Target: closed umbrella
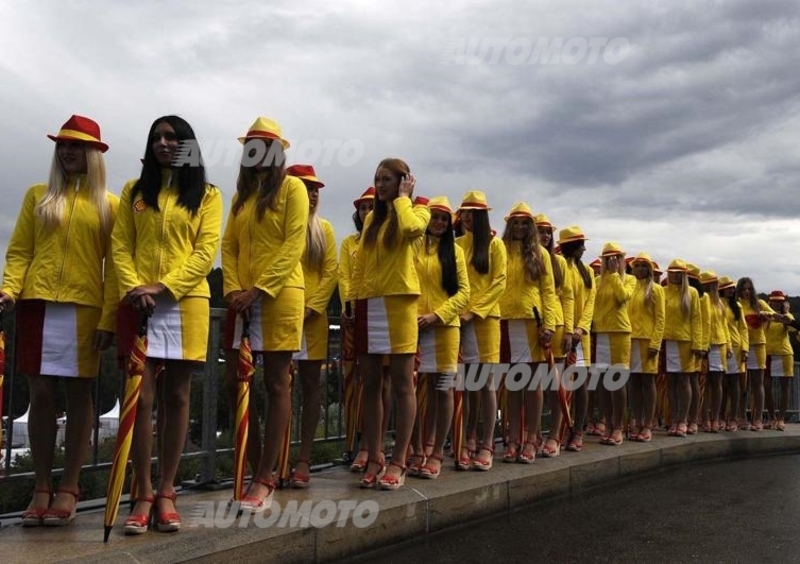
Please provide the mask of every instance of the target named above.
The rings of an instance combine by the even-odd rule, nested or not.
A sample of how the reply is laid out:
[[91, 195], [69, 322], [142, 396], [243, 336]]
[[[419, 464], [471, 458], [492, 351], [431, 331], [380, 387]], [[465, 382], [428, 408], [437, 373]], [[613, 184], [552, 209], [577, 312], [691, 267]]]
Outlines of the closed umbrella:
[[236, 404], [236, 419], [235, 423], [236, 435], [234, 454], [234, 500], [240, 501], [244, 494], [244, 480], [247, 457], [247, 449], [249, 429], [249, 401], [252, 378], [255, 371], [250, 341], [250, 320], [244, 320], [242, 330], [239, 352], [237, 378], [238, 382]]
[[119, 425], [113, 460], [109, 478], [104, 523], [104, 542], [107, 542], [111, 531], [118, 515], [120, 500], [125, 478], [125, 474], [133, 437], [135, 420], [147, 353], [147, 329], [149, 314], [143, 314], [141, 320], [137, 338], [130, 353], [124, 400], [120, 413]]

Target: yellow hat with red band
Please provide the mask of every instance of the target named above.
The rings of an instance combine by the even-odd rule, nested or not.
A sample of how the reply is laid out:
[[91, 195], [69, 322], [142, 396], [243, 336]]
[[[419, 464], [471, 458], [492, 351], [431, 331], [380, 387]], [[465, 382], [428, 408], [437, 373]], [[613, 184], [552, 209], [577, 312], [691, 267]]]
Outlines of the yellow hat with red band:
[[601, 257], [606, 257], [620, 255], [624, 254], [624, 250], [622, 248], [618, 243], [614, 242], [607, 242], [603, 247]]
[[649, 264], [652, 271], [655, 272], [657, 268], [657, 266], [655, 262], [649, 254], [644, 252], [642, 252], [631, 259], [630, 263], [633, 267], [638, 263], [644, 263]]
[[276, 140], [280, 142], [284, 149], [288, 149], [291, 143], [282, 137], [282, 128], [278, 123], [270, 119], [263, 117], [258, 117], [250, 127], [245, 136], [238, 138], [241, 144], [253, 139]]
[[450, 215], [451, 221], [455, 221], [455, 216], [448, 198], [444, 196], [441, 196], [432, 198], [428, 201], [427, 206], [431, 211], [438, 211], [446, 213]]
[[459, 207], [459, 210], [491, 210], [492, 208], [488, 206], [486, 195], [481, 191], [473, 190], [466, 193]]
[[723, 276], [719, 278], [718, 286], [718, 290], [722, 290], [735, 287], [735, 283], [734, 280], [727, 276]]
[[518, 217], [525, 217], [534, 220], [534, 215], [528, 204], [521, 202], [514, 205], [509, 212], [509, 214], [504, 218], [506, 222], [513, 218]]
[[696, 265], [692, 263], [686, 263], [686, 267], [688, 276], [697, 280], [700, 281], [700, 268]]
[[286, 168], [286, 174], [294, 176], [314, 185], [318, 188], [321, 188], [325, 186], [323, 182], [318, 178], [312, 165], [296, 164]]
[[719, 279], [714, 271], [709, 270], [701, 272], [700, 276], [700, 280], [702, 284], [707, 284], [718, 283]]
[[353, 201], [354, 207], [358, 210], [359, 204], [363, 201], [374, 201], [375, 197], [375, 187], [370, 187], [364, 191], [360, 197]]
[[535, 225], [536, 223], [537, 228], [548, 228], [552, 231], [554, 231], [555, 227], [550, 221], [548, 217], [543, 213], [535, 215], [534, 219]]
[[584, 241], [588, 240], [579, 226], [571, 226], [560, 230], [559, 234], [559, 238], [557, 242], [560, 245], [573, 242], [580, 241]]
[[101, 141], [100, 126], [93, 120], [84, 116], [72, 115], [64, 124], [57, 135], [47, 135], [47, 137], [54, 141], [76, 141], [86, 143], [96, 148], [103, 153], [108, 150], [108, 145]]
[[682, 260], [677, 258], [670, 262], [667, 271], [670, 272], [678, 272], [687, 273], [687, 267], [686, 263]]

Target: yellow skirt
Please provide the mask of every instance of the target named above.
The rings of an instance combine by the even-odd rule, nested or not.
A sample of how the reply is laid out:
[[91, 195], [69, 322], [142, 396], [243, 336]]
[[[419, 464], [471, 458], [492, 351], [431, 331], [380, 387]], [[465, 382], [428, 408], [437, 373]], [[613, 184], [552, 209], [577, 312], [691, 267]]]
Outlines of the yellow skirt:
[[658, 370], [658, 354], [654, 357], [650, 357], [649, 352], [650, 339], [631, 339], [631, 357], [630, 372], [638, 374], [657, 374]]
[[750, 346], [746, 368], [749, 370], [766, 369], [766, 345], [762, 343], [763, 344], [751, 344]]
[[444, 373], [451, 374], [457, 371], [458, 356], [460, 336], [459, 327], [453, 326], [436, 326], [419, 333], [419, 362], [418, 373]]
[[566, 355], [563, 351], [564, 329], [564, 325], [560, 325], [555, 328], [555, 330], [551, 340], [551, 344], [553, 355], [555, 359], [561, 359], [566, 357]]
[[769, 364], [771, 377], [794, 377], [794, 359], [793, 355], [771, 355]]
[[303, 324], [303, 332], [301, 346], [301, 350], [293, 356], [293, 360], [309, 360], [313, 361], [326, 360], [328, 355], [328, 319], [327, 312], [315, 315], [305, 320]]
[[[260, 300], [256, 301], [251, 309], [250, 326], [250, 336], [251, 348], [253, 352], [295, 352], [301, 349], [304, 308], [304, 289], [284, 287], [275, 298], [266, 295]], [[234, 314], [229, 310], [226, 322], [225, 348], [239, 349], [242, 330], [242, 317]]]
[[596, 333], [596, 343], [595, 364], [599, 369], [607, 368], [613, 365], [621, 365], [622, 367], [629, 368], [631, 359], [631, 340], [630, 333], [618, 332]]
[[417, 305], [418, 295], [394, 295], [357, 300], [355, 313], [356, 319], [356, 349], [359, 354], [416, 354], [418, 345]]
[[666, 370], [667, 373], [691, 373], [697, 371], [695, 358], [691, 348], [691, 342], [685, 341], [665, 340]]
[[501, 339], [500, 320], [496, 317], [489, 317], [482, 319], [476, 316], [468, 323], [462, 325], [460, 342], [463, 362], [467, 364], [480, 363], [500, 363], [500, 343]]

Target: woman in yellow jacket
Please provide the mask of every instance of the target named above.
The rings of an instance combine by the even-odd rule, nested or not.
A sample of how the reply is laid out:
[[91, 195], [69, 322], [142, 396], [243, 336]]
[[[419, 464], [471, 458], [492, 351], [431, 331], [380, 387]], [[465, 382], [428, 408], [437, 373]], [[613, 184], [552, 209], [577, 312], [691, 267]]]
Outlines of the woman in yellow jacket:
[[285, 174], [284, 153], [290, 143], [283, 138], [280, 126], [272, 120], [259, 116], [240, 141], [245, 144], [237, 185], [222, 242], [222, 261], [225, 299], [228, 306], [228, 319], [226, 325], [226, 348], [239, 348], [243, 321], [249, 321], [252, 352], [262, 354], [265, 386], [269, 404], [260, 461], [249, 487], [241, 502], [242, 507], [258, 512], [270, 507], [274, 491], [273, 472], [291, 415], [290, 380], [288, 376], [292, 354], [301, 349], [304, 308], [304, 278], [301, 258], [305, 249], [309, 210], [309, 196], [301, 179]]
[[[545, 214], [537, 214], [534, 219], [537, 228], [540, 244], [547, 250], [551, 264], [558, 302], [556, 310], [555, 330], [552, 342], [552, 351], [554, 363], [558, 368], [558, 373], [562, 374], [566, 357], [572, 348], [572, 344], [574, 317], [574, 290], [569, 278], [570, 274], [566, 260], [562, 255], [555, 252], [554, 245], [554, 227]], [[559, 457], [563, 438], [559, 434], [564, 416], [559, 399], [558, 390], [551, 389], [548, 395], [551, 414], [551, 419], [550, 423], [551, 431], [546, 442], [542, 448], [542, 454], [546, 457]]]
[[770, 377], [765, 379], [765, 392], [772, 394], [771, 378], [778, 378], [780, 383], [780, 391], [779, 410], [776, 414], [775, 409], [768, 409], [768, 413], [774, 422], [772, 427], [776, 430], [784, 431], [786, 414], [788, 408], [791, 379], [794, 375], [794, 361], [793, 350], [789, 338], [790, 333], [796, 330], [788, 325], [793, 322], [794, 318], [789, 311], [789, 305], [784, 293], [779, 290], [773, 290], [769, 296], [769, 307], [776, 312], [767, 323], [765, 330], [766, 335]]
[[[529, 364], [533, 375], [538, 365], [545, 361], [545, 346], [549, 346], [556, 327], [558, 303], [549, 255], [539, 242], [533, 213], [526, 203], [518, 203], [513, 206], [506, 218], [506, 226], [503, 237], [507, 253], [507, 287], [500, 301], [502, 333], [501, 362]], [[536, 442], [540, 428], [543, 404], [543, 393], [541, 382], [531, 382], [525, 385], [524, 390], [512, 391], [508, 386], [509, 443], [502, 460], [512, 462], [533, 463], [539, 446]], [[524, 430], [520, 420], [524, 410]]]
[[[451, 427], [453, 414], [454, 390], [448, 386], [440, 387], [440, 383], [451, 381], [457, 370], [460, 336], [460, 325], [459, 314], [469, 301], [469, 284], [463, 250], [455, 244], [452, 223], [453, 212], [447, 197], [436, 197], [428, 202], [431, 218], [424, 238], [420, 243], [415, 258], [415, 267], [420, 282], [421, 292], [418, 304], [419, 350], [419, 368], [420, 380], [427, 383], [429, 400], [424, 421], [419, 421], [419, 427], [424, 431], [426, 438], [433, 437], [433, 449], [421, 466], [419, 477], [431, 479], [439, 476], [444, 456], [444, 444]], [[424, 452], [416, 447], [415, 452]]]
[[[595, 300], [594, 325], [596, 335], [595, 370], [602, 372], [609, 370], [616, 371], [630, 368], [631, 354], [631, 324], [628, 312], [628, 304], [633, 294], [634, 278], [625, 275], [625, 253], [617, 243], [609, 242], [604, 245], [601, 255], [603, 265], [601, 274], [597, 282], [597, 291]], [[618, 446], [623, 443], [623, 424], [625, 412], [627, 408], [627, 386], [623, 385], [617, 389], [608, 388], [609, 378], [604, 375], [599, 391], [603, 396], [602, 403], [606, 418], [611, 424], [611, 429], [601, 440], [602, 444]]]
[[724, 308], [724, 317], [727, 323], [731, 346], [731, 354], [727, 355], [723, 385], [720, 417], [725, 417], [725, 430], [729, 432], [735, 432], [738, 428], [737, 420], [741, 398], [741, 390], [740, 383], [744, 374], [749, 345], [749, 338], [745, 319], [736, 296], [735, 282], [727, 276], [722, 276], [719, 280], [718, 289]]
[[[35, 184], [27, 192], [7, 249], [0, 301], [0, 312], [9, 311], [16, 305], [16, 342], [26, 344], [17, 347], [16, 372], [27, 375], [30, 392], [29, 426], [35, 478], [34, 496], [22, 516], [22, 526], [65, 525], [73, 520], [78, 499], [79, 477], [92, 427], [92, 391], [99, 368], [100, 351], [108, 347], [113, 337], [118, 294], [110, 253], [110, 236], [118, 206], [118, 199], [106, 190], [105, 166], [102, 155], [109, 147], [101, 141], [99, 124], [88, 118], [74, 115], [62, 127], [58, 135], [48, 137], [56, 142], [47, 184]], [[59, 377], [66, 383], [67, 421], [64, 470], [55, 498], [51, 494], [51, 476], [56, 438], [56, 391]]]
[[651, 442], [656, 403], [656, 384], [655, 379], [658, 372], [658, 363], [665, 323], [665, 308], [664, 289], [654, 278], [654, 261], [647, 253], [639, 253], [632, 262], [633, 274], [636, 279], [632, 297], [628, 305], [628, 311], [631, 324], [631, 398], [632, 416], [638, 424], [638, 429], [630, 436], [631, 440], [642, 442]]
[[[575, 350], [575, 367], [585, 369], [591, 365], [591, 330], [597, 286], [594, 272], [581, 261], [584, 251], [586, 238], [579, 226], [571, 226], [560, 231], [558, 243], [562, 253], [567, 262], [567, 271], [566, 282], [572, 286], [573, 300], [573, 327], [571, 348]], [[588, 382], [584, 381], [582, 385], [573, 391], [574, 403], [573, 432], [567, 443], [567, 450], [578, 452], [583, 448], [583, 426], [586, 420], [588, 405]]]
[[309, 206], [308, 226], [306, 230], [306, 246], [301, 261], [305, 286], [305, 309], [303, 315], [303, 337], [301, 350], [294, 355], [298, 368], [297, 372], [303, 392], [302, 420], [300, 427], [300, 448], [290, 480], [292, 488], [307, 488], [311, 475], [311, 450], [319, 421], [321, 395], [319, 381], [323, 361], [328, 359], [328, 306], [336, 286], [339, 266], [336, 257], [336, 238], [331, 224], [317, 215], [319, 208], [319, 192], [324, 186], [311, 165], [295, 164], [286, 169], [286, 174], [302, 180], [308, 194]]
[[722, 381], [729, 354], [732, 354], [731, 339], [724, 302], [720, 297], [718, 289], [719, 279], [713, 271], [703, 271], [700, 276], [704, 291], [704, 298], [707, 302], [708, 312], [708, 350], [707, 354], [708, 374], [706, 382], [702, 416], [704, 420], [703, 431], [717, 433], [721, 427], [720, 416], [722, 397]]
[[303, 397], [301, 429], [301, 442], [296, 463], [291, 475], [290, 483], [293, 488], [305, 488], [309, 485], [311, 450], [319, 421], [321, 405], [320, 376], [323, 362], [328, 358], [328, 323], [327, 308], [337, 283], [338, 264], [334, 231], [331, 224], [318, 216], [319, 200], [319, 190], [325, 185], [317, 177], [312, 165], [295, 164], [286, 169], [287, 175], [299, 178], [305, 185], [310, 203], [305, 250], [301, 260], [305, 284], [305, 302], [302, 347], [293, 357], [298, 363], [298, 371]]
[[700, 355], [695, 365], [695, 370], [690, 375], [689, 379], [692, 392], [689, 413], [689, 420], [686, 434], [693, 435], [697, 433], [701, 424], [701, 411], [703, 407], [703, 398], [705, 391], [706, 378], [701, 376], [704, 362], [707, 358], [710, 348], [710, 319], [711, 315], [709, 298], [706, 294], [701, 279], [701, 272], [699, 267], [691, 263], [687, 263], [687, 274], [689, 285], [697, 291], [699, 298], [701, 321], [701, 340]]
[[[120, 310], [118, 347], [122, 356], [129, 354], [137, 321], [134, 310], [149, 317], [147, 361], [143, 375], [133, 439], [132, 456], [138, 483], [137, 502], [124, 528], [127, 534], [140, 534], [146, 531], [151, 508], [155, 510], [157, 530], [167, 532], [180, 530], [181, 521], [174, 504], [176, 498], [174, 483], [188, 427], [191, 374], [207, 358], [210, 289], [205, 278], [212, 268], [218, 248], [222, 211], [222, 199], [220, 190], [206, 183], [202, 159], [178, 164], [179, 150], [188, 146], [200, 156], [195, 134], [187, 122], [176, 116], [165, 116], [156, 120], [150, 128], [141, 177], [126, 184], [121, 195], [119, 213], [112, 237], [113, 256], [118, 273], [120, 293], [124, 302]], [[155, 499], [147, 492], [151, 492], [152, 409], [156, 391], [155, 370], [157, 359], [165, 368], [159, 390], [166, 420], [158, 426], [161, 431], [159, 461], [160, 479]]]
[[[465, 371], [475, 370], [482, 371], [484, 366], [471, 367], [475, 364], [500, 362], [500, 300], [506, 287], [507, 263], [505, 244], [495, 236], [490, 224], [488, 213], [491, 209], [483, 191], [468, 191], [463, 198], [459, 210], [461, 224], [465, 233], [455, 241], [464, 251], [470, 286], [470, 300], [460, 315], [461, 331], [461, 350]], [[457, 469], [466, 470], [473, 468], [480, 471], [489, 470], [493, 464], [495, 423], [497, 415], [497, 389], [492, 385], [493, 375], [480, 390], [465, 392], [463, 419], [467, 422], [465, 435], [467, 442], [459, 453], [455, 453]], [[481, 442], [477, 445], [478, 422], [480, 418], [483, 422]]]
[[[356, 209], [352, 217], [357, 232], [344, 238], [340, 248], [338, 278], [338, 289], [343, 312], [352, 311], [354, 304], [354, 297], [351, 292], [353, 275], [353, 268], [359, 242], [367, 214], [374, 209], [375, 191], [374, 187], [369, 187], [353, 203]], [[355, 338], [352, 325], [342, 323], [342, 337], [343, 343], [342, 364], [345, 381], [345, 397], [352, 397], [352, 401], [357, 405], [363, 401], [363, 381], [357, 367], [355, 348]], [[362, 435], [359, 445], [355, 444], [356, 436], [348, 437], [348, 448], [358, 448], [350, 466], [351, 472], [364, 472], [368, 459], [368, 452]], [[388, 366], [384, 366], [383, 397], [384, 413], [381, 436], [384, 436], [388, 428], [391, 411], [391, 383]], [[345, 412], [346, 428], [360, 435], [363, 427], [363, 409], [354, 408]], [[349, 417], [357, 417], [358, 421], [349, 421]]]
[[686, 437], [688, 429], [688, 420], [692, 391], [689, 379], [691, 373], [696, 371], [696, 365], [700, 360], [702, 345], [702, 327], [699, 296], [696, 290], [689, 286], [686, 262], [680, 259], [674, 259], [668, 267], [668, 284], [665, 290], [665, 309], [666, 321], [664, 333], [667, 381], [671, 419], [671, 424], [668, 434], [672, 436]]
[[[751, 420], [750, 431], [760, 431], [764, 428], [762, 420], [764, 405], [764, 372], [766, 368], [766, 338], [764, 326], [774, 312], [767, 303], [759, 299], [751, 278], [743, 277], [737, 281], [736, 292], [748, 329], [748, 337], [749, 347], [746, 365], [748, 383], [754, 409], [751, 414]], [[745, 406], [740, 406], [743, 422], [747, 426], [744, 416]]]
[[[356, 299], [355, 322], [357, 351], [365, 385], [364, 395], [365, 425], [364, 433], [369, 451], [369, 461], [365, 475], [360, 482], [362, 487], [396, 490], [404, 484], [406, 472], [406, 457], [416, 414], [416, 399], [413, 382], [414, 360], [418, 342], [417, 305], [420, 293], [420, 284], [414, 265], [414, 248], [417, 240], [425, 233], [431, 214], [426, 206], [413, 206], [411, 202], [415, 181], [406, 162], [396, 158], [387, 158], [378, 165], [374, 179], [377, 198], [374, 211], [367, 216], [357, 252], [352, 291]], [[387, 469], [381, 451], [381, 424], [383, 419], [382, 384], [382, 369], [383, 355], [389, 355], [392, 387], [396, 402], [396, 434], [392, 460]]]

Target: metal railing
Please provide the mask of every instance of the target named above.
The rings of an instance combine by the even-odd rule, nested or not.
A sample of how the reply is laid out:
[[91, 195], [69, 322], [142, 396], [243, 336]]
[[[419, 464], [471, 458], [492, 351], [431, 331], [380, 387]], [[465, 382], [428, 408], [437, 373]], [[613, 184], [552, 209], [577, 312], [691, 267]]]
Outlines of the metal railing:
[[[232, 447], [219, 447], [220, 423], [218, 414], [225, 413], [228, 420], [223, 427], [232, 429], [233, 423], [226, 395], [220, 400], [220, 383], [223, 379], [224, 355], [222, 345], [222, 333], [225, 316], [225, 309], [212, 309], [211, 313], [207, 361], [194, 380], [192, 388], [192, 405], [200, 404], [199, 414], [195, 406], [192, 425], [199, 423], [199, 438], [194, 431], [196, 442], [193, 450], [184, 453], [182, 460], [200, 460], [200, 469], [192, 485], [197, 486], [212, 484], [220, 480], [215, 476], [219, 457], [231, 455]], [[321, 442], [338, 442], [344, 445], [344, 394], [341, 370], [342, 351], [339, 318], [331, 316], [329, 322], [328, 362], [324, 363], [321, 378], [323, 387], [322, 404], [323, 429], [322, 436], [314, 440]], [[9, 423], [4, 430], [3, 464], [0, 468], [0, 492], [13, 481], [32, 479], [33, 472], [16, 471], [12, 466], [15, 451], [12, 444], [14, 416], [18, 417], [23, 411], [16, 398], [15, 387], [22, 385], [24, 377], [15, 373], [14, 360], [17, 345], [12, 320], [7, 319], [5, 323], [8, 337], [5, 383], [6, 389], [7, 409], [2, 412], [7, 415]], [[101, 378], [97, 378], [95, 384], [95, 422], [89, 463], [83, 467], [83, 472], [107, 470], [111, 464], [100, 460], [101, 433], [100, 414]], [[292, 444], [298, 444], [300, 435], [300, 406], [301, 386], [297, 383], [293, 388], [293, 402]], [[795, 416], [800, 406], [800, 387], [794, 377], [791, 388], [790, 411]], [[124, 372], [116, 367], [117, 391], [120, 402], [124, 389]], [[253, 387], [261, 386], [260, 394], [264, 401], [259, 404], [266, 407], [259, 367]], [[117, 365], [112, 352], [104, 357], [106, 372], [109, 364]], [[795, 375], [800, 374], [800, 361], [794, 364]], [[774, 396], [779, 384], [773, 378]], [[62, 469], [54, 469], [53, 475], [58, 476]], [[219, 401], [226, 402], [220, 410]]]

